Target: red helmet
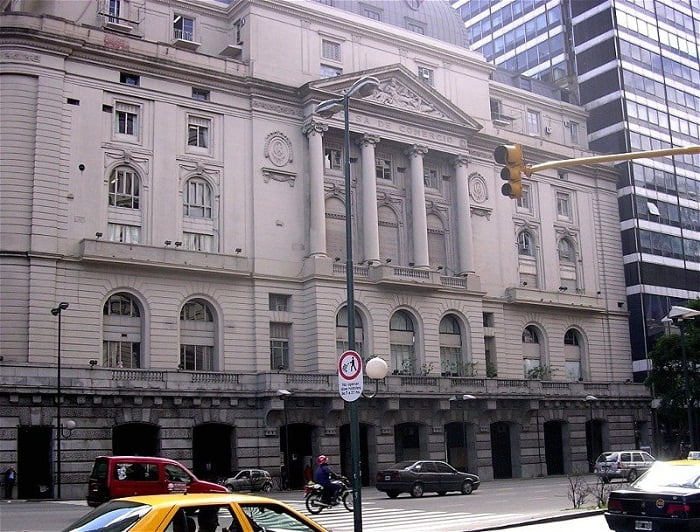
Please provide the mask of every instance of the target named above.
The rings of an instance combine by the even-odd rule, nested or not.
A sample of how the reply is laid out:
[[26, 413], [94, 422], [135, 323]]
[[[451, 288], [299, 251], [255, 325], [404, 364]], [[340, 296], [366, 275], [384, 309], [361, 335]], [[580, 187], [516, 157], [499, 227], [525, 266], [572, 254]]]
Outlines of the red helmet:
[[324, 455], [319, 455], [317, 458], [317, 464], [320, 465], [325, 464], [328, 462], [328, 458]]

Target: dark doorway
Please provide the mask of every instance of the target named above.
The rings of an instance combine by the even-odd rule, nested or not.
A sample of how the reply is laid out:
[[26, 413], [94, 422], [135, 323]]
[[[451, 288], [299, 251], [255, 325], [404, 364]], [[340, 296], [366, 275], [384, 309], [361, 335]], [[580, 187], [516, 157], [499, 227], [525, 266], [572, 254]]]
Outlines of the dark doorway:
[[215, 423], [207, 423], [194, 427], [192, 440], [193, 458], [193, 471], [198, 477], [206, 480], [215, 481], [228, 476], [232, 469], [232, 457], [235, 452], [231, 442], [236, 441], [233, 437], [233, 427], [227, 424]]
[[466, 432], [466, 424], [454, 422], [445, 425], [445, 436], [446, 442], [447, 460], [452, 466], [461, 471], [467, 471], [468, 465], [468, 456]]
[[112, 447], [114, 455], [149, 456], [160, 456], [159, 426], [147, 423], [125, 423], [125, 424], [114, 426], [112, 433]]
[[403, 423], [395, 426], [395, 435], [394, 433], [395, 446], [396, 462], [407, 460], [416, 460], [421, 458], [420, 435], [420, 425], [416, 423]]
[[492, 424], [490, 429], [491, 437], [492, 461], [493, 474], [495, 479], [512, 478], [512, 466], [510, 428], [507, 422], [497, 422]]
[[603, 452], [602, 437], [602, 422], [599, 420], [591, 420], [586, 422], [586, 438], [587, 456], [589, 467], [589, 472], [593, 472], [596, 459]]
[[563, 424], [559, 421], [549, 421], [544, 423], [544, 432], [545, 454], [548, 475], [564, 474], [563, 435]]
[[17, 453], [18, 451], [17, 470], [17, 498], [22, 499], [37, 499], [53, 497], [53, 480], [52, 467], [53, 461], [52, 456], [54, 449], [52, 438], [52, 426], [20, 426], [18, 432]]
[[[312, 459], [312, 436], [313, 426], [306, 424], [290, 424], [286, 431], [284, 425], [280, 427], [280, 457], [284, 457], [286, 450], [286, 438], [288, 433], [289, 441], [289, 446], [288, 450], [290, 463], [288, 468], [289, 488], [294, 489], [300, 489], [304, 484], [304, 467]], [[337, 465], [331, 464], [332, 467], [337, 469]], [[270, 472], [274, 475], [281, 472]]]
[[[359, 423], [360, 463], [361, 486], [370, 486], [370, 460], [368, 446], [368, 425]], [[341, 474], [351, 479], [352, 477], [352, 453], [351, 444], [350, 425], [347, 424], [340, 427], [340, 444], [341, 466]]]

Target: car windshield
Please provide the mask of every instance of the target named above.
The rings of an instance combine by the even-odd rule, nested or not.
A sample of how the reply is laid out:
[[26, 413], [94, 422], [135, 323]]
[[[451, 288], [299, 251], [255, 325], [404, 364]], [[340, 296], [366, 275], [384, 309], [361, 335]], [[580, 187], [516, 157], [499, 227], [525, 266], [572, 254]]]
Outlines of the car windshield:
[[150, 511], [151, 506], [140, 503], [127, 501], [113, 501], [102, 505], [85, 515], [63, 530], [63, 532], [123, 532], [129, 530], [133, 524]]
[[632, 484], [633, 487], [647, 491], [656, 491], [665, 488], [671, 487], [694, 488], [700, 488], [700, 465], [693, 465], [675, 464], [660, 462], [656, 462], [648, 471]]

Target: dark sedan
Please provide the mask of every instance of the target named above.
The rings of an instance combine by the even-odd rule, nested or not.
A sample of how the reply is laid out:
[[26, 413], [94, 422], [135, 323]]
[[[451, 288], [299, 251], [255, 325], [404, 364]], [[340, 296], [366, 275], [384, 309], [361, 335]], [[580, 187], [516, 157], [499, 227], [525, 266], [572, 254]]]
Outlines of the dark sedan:
[[391, 498], [395, 498], [401, 493], [409, 493], [414, 497], [420, 497], [426, 492], [435, 492], [442, 496], [451, 491], [458, 491], [464, 494], [469, 494], [480, 486], [480, 478], [473, 474], [458, 471], [444, 461], [425, 460], [401, 461], [387, 469], [378, 472], [376, 476], [376, 486], [377, 490], [384, 492]]
[[673, 531], [700, 532], [700, 464], [695, 460], [680, 460], [667, 462], [657, 462], [643, 475], [626, 489], [615, 490], [611, 492], [605, 517], [609, 527], [617, 532], [637, 531]]

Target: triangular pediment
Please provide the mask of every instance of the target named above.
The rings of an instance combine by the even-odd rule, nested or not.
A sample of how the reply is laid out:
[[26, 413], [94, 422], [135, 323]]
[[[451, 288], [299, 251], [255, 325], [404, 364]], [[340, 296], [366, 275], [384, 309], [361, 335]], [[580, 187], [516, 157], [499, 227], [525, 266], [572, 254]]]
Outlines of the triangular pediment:
[[328, 92], [329, 96], [342, 94], [350, 88], [356, 80], [364, 76], [375, 76], [380, 82], [380, 86], [372, 95], [362, 98], [363, 102], [372, 102], [398, 111], [410, 113], [425, 118], [446, 122], [475, 131], [482, 128], [481, 124], [464, 112], [433, 88], [419, 81], [416, 75], [400, 64], [315, 81], [308, 84], [309, 90]]

